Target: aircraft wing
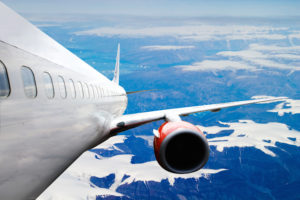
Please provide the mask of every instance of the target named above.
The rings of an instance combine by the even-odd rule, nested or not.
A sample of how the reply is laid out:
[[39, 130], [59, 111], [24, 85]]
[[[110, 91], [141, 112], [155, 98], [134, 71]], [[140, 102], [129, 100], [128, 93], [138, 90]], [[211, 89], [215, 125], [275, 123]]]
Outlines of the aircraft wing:
[[207, 111], [216, 112], [224, 108], [226, 108], [251, 104], [258, 103], [264, 103], [278, 101], [286, 99], [286, 97], [278, 97], [276, 98], [268, 98], [251, 100], [232, 102], [216, 104], [198, 106], [178, 108], [174, 109], [170, 109], [155, 111], [124, 115], [113, 120], [111, 124], [111, 133], [114, 134], [142, 125], [147, 123], [164, 119], [164, 120], [169, 121], [180, 121], [180, 116], [186, 116], [190, 114], [202, 112]]

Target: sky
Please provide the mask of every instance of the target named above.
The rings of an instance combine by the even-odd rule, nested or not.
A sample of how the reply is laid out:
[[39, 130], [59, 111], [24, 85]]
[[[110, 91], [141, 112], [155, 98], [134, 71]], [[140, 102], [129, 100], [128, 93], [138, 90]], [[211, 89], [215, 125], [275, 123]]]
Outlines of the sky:
[[87, 0], [83, 1], [75, 0], [51, 0], [2, 0], [2, 2], [21, 13], [36, 14], [87, 14], [116, 15], [127, 15], [150, 16], [221, 16], [246, 17], [253, 17], [300, 16], [300, 1], [294, 0], [248, 0], [244, 1], [232, 0], [227, 1], [215, 0], [208, 1], [200, 0], [188, 0], [184, 1], [180, 0], [104, 0]]

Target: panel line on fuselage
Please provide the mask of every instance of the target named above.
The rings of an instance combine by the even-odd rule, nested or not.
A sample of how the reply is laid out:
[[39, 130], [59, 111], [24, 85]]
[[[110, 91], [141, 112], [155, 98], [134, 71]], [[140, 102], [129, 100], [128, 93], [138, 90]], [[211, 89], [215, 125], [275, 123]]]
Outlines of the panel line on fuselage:
[[[1, 156], [0, 175], [1, 179], [0, 188], [1, 199], [35, 199], [43, 191], [73, 162], [85, 151], [101, 143], [110, 136], [110, 125], [113, 118], [122, 115], [127, 105], [127, 97], [123, 88], [99, 76], [94, 75], [90, 77], [85, 74], [81, 74], [37, 56], [4, 42], [0, 42], [0, 61], [4, 67], [0, 68], [0, 72], [7, 81], [3, 94], [0, 100], [0, 152]], [[72, 86], [75, 92], [78, 92], [77, 81], [87, 84], [91, 98], [81, 98], [77, 95], [72, 98]], [[34, 77], [35, 82], [26, 80], [28, 92], [29, 97], [25, 94], [22, 73], [22, 66], [33, 72], [29, 77]], [[62, 97], [60, 93], [64, 85], [66, 89], [66, 98]], [[47, 89], [55, 94], [51, 98], [47, 98]], [[45, 73], [47, 73], [47, 82], [50, 87], [45, 88]], [[65, 83], [59, 83], [59, 76], [64, 79]], [[32, 93], [33, 84], [36, 89], [36, 94]], [[18, 188], [18, 190], [12, 190], [8, 188]], [[98, 96], [95, 88], [99, 89]]]

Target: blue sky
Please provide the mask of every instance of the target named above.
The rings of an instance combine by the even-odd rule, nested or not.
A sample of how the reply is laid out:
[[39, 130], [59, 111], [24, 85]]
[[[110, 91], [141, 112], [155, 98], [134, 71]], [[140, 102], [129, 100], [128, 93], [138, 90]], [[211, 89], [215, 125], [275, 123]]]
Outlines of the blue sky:
[[56, 13], [65, 13], [72, 14], [77, 13], [84, 14], [127, 15], [163, 16], [242, 16], [246, 17], [253, 16], [265, 17], [282, 16], [299, 16], [300, 5], [300, 1], [292, 0], [260, 0], [244, 1], [232, 0], [228, 1], [214, 0], [210, 1], [194, 0], [188, 0], [184, 1], [180, 0], [111, 0], [87, 0], [83, 1], [75, 0], [66, 0], [62, 1], [58, 0], [54, 0], [50, 1], [46, 0], [28, 0], [24, 1], [18, 0], [2, 0], [5, 4], [21, 13], [28, 13], [43, 14], [47, 13], [51, 14]]

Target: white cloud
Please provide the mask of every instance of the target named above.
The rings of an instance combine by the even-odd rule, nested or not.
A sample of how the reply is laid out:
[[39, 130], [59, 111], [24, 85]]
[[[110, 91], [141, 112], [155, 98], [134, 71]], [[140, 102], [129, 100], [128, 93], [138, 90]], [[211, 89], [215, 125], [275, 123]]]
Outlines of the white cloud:
[[164, 45], [153, 45], [151, 46], [144, 46], [140, 48], [143, 49], [151, 51], [155, 51], [168, 50], [175, 50], [188, 49], [192, 49], [196, 47], [194, 46], [180, 46]]
[[277, 59], [294, 60], [300, 60], [300, 46], [284, 47], [276, 46], [272, 45], [272, 46], [263, 45], [251, 44], [248, 50], [234, 51], [223, 51], [216, 54], [216, 55], [220, 55], [226, 57], [232, 57], [239, 58], [250, 61], [254, 59], [274, 59], [279, 60]]
[[300, 55], [290, 54], [277, 54], [275, 55], [277, 59], [281, 59], [292, 60], [300, 60]]
[[176, 37], [180, 39], [204, 41], [209, 40], [239, 40], [262, 39], [279, 40], [287, 38], [286, 36], [279, 34], [273, 33], [274, 31], [283, 30], [287, 30], [287, 28], [277, 28], [265, 26], [258, 26], [236, 25], [210, 25], [198, 24], [200, 25], [176, 26], [157, 26], [144, 28], [128, 27], [105, 27], [94, 29], [76, 32], [75, 34], [80, 35], [94, 35], [102, 37], [110, 37], [114, 36], [121, 37], [137, 38], [142, 37], [160, 37], [169, 36]]
[[233, 133], [228, 136], [219, 137], [213, 138], [208, 140], [210, 145], [216, 146], [216, 149], [221, 152], [226, 148], [235, 147], [253, 147], [260, 150], [266, 154], [272, 156], [276, 156], [275, 152], [267, 147], [276, 147], [277, 142], [283, 143], [291, 145], [300, 146], [300, 132], [294, 130], [290, 130], [288, 126], [284, 124], [271, 122], [266, 124], [256, 123], [250, 120], [239, 120], [239, 122], [233, 123], [221, 123], [229, 127], [221, 127], [215, 126], [209, 127], [197, 126], [202, 130], [210, 134], [217, 134], [221, 131], [226, 130], [233, 130]]
[[174, 66], [186, 71], [209, 71], [232, 70], [237, 70], [241, 69], [250, 70], [259, 70], [263, 68], [275, 68], [279, 69], [296, 71], [300, 69], [299, 60], [300, 62], [300, 46], [293, 46], [285, 47], [273, 45], [267, 45], [251, 44], [247, 50], [233, 51], [223, 51], [216, 53], [218, 60], [204, 60], [200, 62], [196, 62], [190, 65]]
[[294, 46], [293, 38], [294, 39], [295, 39], [299, 40], [300, 38], [300, 31], [293, 31], [291, 35], [290, 33], [288, 36], [289, 41], [292, 46]]
[[286, 39], [286, 36], [279, 34], [273, 34], [266, 32], [268, 33], [257, 33], [259, 34], [251, 33], [243, 35], [241, 34], [229, 35], [225, 38], [227, 39], [232, 40], [243, 40], [260, 39], [277, 40], [281, 40]]
[[260, 51], [263, 51], [275, 53], [282, 53], [286, 52], [291, 53], [296, 53], [300, 51], [300, 46], [286, 46], [270, 45], [254, 44], [250, 44], [249, 49]]
[[290, 34], [289, 37], [292, 38], [300, 39], [300, 32], [292, 34]]
[[175, 67], [180, 68], [184, 71], [211, 71], [230, 70], [232, 71], [237, 70], [256, 70], [256, 67], [254, 66], [249, 65], [245, 63], [227, 60], [203, 60], [205, 61], [193, 63], [192, 65], [183, 65], [177, 66]]
[[286, 39], [286, 36], [278, 34], [260, 33], [251, 32], [245, 33], [237, 32], [239, 33], [229, 33], [229, 32], [226, 34], [216, 34], [218, 33], [212, 34], [207, 34], [191, 35], [183, 36], [182, 39], [193, 40], [199, 41], [214, 40], [247, 40], [260, 39], [275, 40], [279, 40]]
[[250, 60], [249, 62], [261, 67], [275, 68], [279, 69], [296, 70], [300, 70], [300, 66], [294, 66], [294, 65], [278, 63], [278, 62], [266, 59], [252, 59], [254, 60]]
[[226, 57], [235, 57], [247, 59], [252, 60], [250, 59], [257, 58], [267, 58], [267, 56], [262, 53], [258, 51], [248, 50], [244, 50], [240, 51], [225, 51], [217, 53], [216, 55], [220, 55]]
[[260, 67], [265, 67], [283, 69], [296, 70], [300, 70], [300, 66], [297, 64], [286, 64], [285, 61], [300, 61], [300, 46], [296, 46], [284, 47], [272, 45], [271, 46], [265, 45], [251, 44], [248, 50], [236, 51], [223, 51], [216, 54], [223, 57], [228, 57], [229, 59], [234, 60], [238, 62], [243, 61], [241, 62], [246, 62], [255, 66]]

